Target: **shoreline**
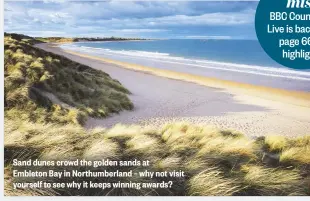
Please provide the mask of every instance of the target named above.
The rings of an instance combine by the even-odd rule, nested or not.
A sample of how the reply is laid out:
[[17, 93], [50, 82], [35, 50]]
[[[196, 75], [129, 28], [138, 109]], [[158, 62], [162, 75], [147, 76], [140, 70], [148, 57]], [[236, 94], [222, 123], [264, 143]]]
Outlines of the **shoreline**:
[[[168, 70], [128, 63], [109, 59], [96, 56], [88, 55], [72, 51], [62, 50], [62, 51], [79, 56], [92, 59], [99, 60], [109, 63], [121, 66], [128, 69], [146, 72], [159, 76], [168, 78], [173, 79], [191, 82], [209, 87], [215, 88], [219, 88], [224, 90], [228, 90], [238, 96], [240, 93], [249, 95], [253, 96], [257, 96], [261, 98], [277, 101], [281, 100], [287, 103], [305, 107], [310, 107], [310, 93], [308, 92], [297, 91], [280, 89], [269, 87], [255, 85], [238, 82], [223, 80], [216, 78], [207, 77], [190, 74]], [[285, 97], [285, 99], [282, 98]]]
[[[134, 111], [125, 111], [105, 119], [90, 119], [87, 123], [86, 128], [92, 128], [98, 126], [110, 127], [118, 123], [129, 124], [133, 124], [154, 125], [159, 126], [168, 122], [185, 121], [196, 124], [212, 125], [222, 129], [232, 129], [241, 131], [250, 136], [260, 136], [269, 133], [294, 137], [307, 134], [310, 129], [310, 93], [304, 92], [284, 90], [234, 82], [176, 72], [137, 65], [102, 58], [64, 50], [52, 44], [41, 44], [36, 47], [67, 57], [72, 60], [104, 71], [114, 78], [118, 80], [133, 93], [130, 97], [135, 106]], [[149, 86], [140, 86], [141, 83], [148, 84]], [[153, 94], [148, 90], [154, 90]]]
[[69, 41], [53, 42], [44, 42], [47, 44], [51, 44], [57, 46], [65, 44], [78, 43], [86, 43], [84, 42], [91, 43], [95, 43], [112, 42], [125, 42], [132, 41], [130, 42], [137, 41], [135, 42], [148, 41], [154, 41], [158, 39], [140, 39], [138, 40], [110, 40], [94, 41], [87, 41], [89, 40], [81, 41]]
[[[152, 46], [152, 44], [147, 42], [140, 47], [140, 45], [129, 42], [124, 47], [116, 44], [104, 45], [104, 43], [97, 45], [91, 43], [79, 44], [60, 45], [59, 47], [67, 51], [71, 51], [103, 58], [121, 62], [140, 65], [148, 68], [152, 67], [158, 69], [162, 69], [210, 78], [215, 78], [219, 80], [227, 80], [240, 83], [240, 82], [249, 84], [252, 86], [264, 86], [270, 88], [274, 88], [293, 91], [298, 91], [310, 93], [310, 71], [294, 68], [288, 68], [274, 64], [266, 65], [263, 58], [262, 62], [247, 58], [246, 54], [243, 55], [239, 53], [229, 61], [218, 56], [213, 58], [213, 56], [208, 57], [207, 53], [202, 57], [196, 57], [191, 54], [187, 56], [183, 54], [174, 53], [169, 47], [167, 50], [155, 48], [150, 50], [143, 48], [145, 46]], [[171, 45], [176, 45], [177, 48], [183, 42], [181, 41], [171, 43]], [[139, 45], [136, 49], [135, 45]], [[227, 52], [224, 53], [226, 56]]]

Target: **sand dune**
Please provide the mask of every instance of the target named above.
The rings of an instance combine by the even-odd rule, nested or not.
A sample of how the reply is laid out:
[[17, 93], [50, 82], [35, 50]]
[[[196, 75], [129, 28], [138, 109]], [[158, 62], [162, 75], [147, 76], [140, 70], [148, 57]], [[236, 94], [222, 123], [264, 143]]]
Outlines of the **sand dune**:
[[38, 47], [51, 52], [65, 56], [73, 60], [97, 69], [103, 70], [122, 83], [128, 89], [132, 92], [131, 99], [135, 106], [134, 111], [126, 111], [105, 119], [91, 119], [87, 122], [86, 127], [90, 128], [98, 126], [110, 127], [118, 123], [129, 124], [133, 123], [159, 125], [173, 121], [189, 121], [198, 124], [211, 124], [220, 128], [227, 128], [239, 130], [250, 136], [256, 136], [265, 135], [269, 133], [289, 136], [293, 137], [310, 133], [310, 94], [305, 92], [289, 91], [232, 82], [164, 70], [125, 63], [82, 54], [74, 52], [63, 51], [62, 49], [50, 44], [39, 44]]

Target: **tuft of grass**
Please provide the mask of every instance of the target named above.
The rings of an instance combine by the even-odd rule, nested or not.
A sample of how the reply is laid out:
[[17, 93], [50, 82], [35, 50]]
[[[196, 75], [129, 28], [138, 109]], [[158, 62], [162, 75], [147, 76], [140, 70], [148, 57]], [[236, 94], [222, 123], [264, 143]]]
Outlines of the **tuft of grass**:
[[266, 135], [264, 142], [267, 147], [269, 151], [276, 152], [282, 151], [286, 146], [287, 144], [287, 140], [286, 138], [282, 136], [278, 136], [268, 135], [267, 137]]
[[246, 166], [242, 168], [246, 173], [244, 180], [245, 184], [250, 188], [254, 189], [258, 194], [263, 196], [270, 195], [305, 195], [303, 181], [302, 183], [301, 177], [298, 170], [285, 170], [273, 168], [265, 168], [261, 166], [257, 166], [253, 165], [254, 166]]
[[219, 132], [225, 137], [227, 137], [240, 138], [244, 137], [244, 134], [240, 133], [239, 131], [231, 130], [223, 130]]
[[137, 154], [147, 154], [145, 153], [156, 155], [157, 153], [162, 151], [162, 150], [157, 139], [146, 135], [137, 135], [135, 136], [126, 142], [126, 146], [128, 147], [128, 151], [134, 152]]
[[157, 168], [163, 170], [170, 171], [180, 169], [178, 168], [182, 167], [182, 159], [176, 155], [172, 156], [169, 156], [159, 160], [158, 161], [156, 165]]
[[215, 168], [209, 168], [205, 170], [196, 175], [192, 178], [189, 181], [189, 187], [190, 185], [189, 193], [190, 195], [207, 196], [228, 196], [233, 195], [239, 191], [240, 187], [236, 180], [230, 179], [224, 177], [222, 172]]
[[99, 141], [98, 140], [94, 140], [84, 152], [83, 157], [84, 158], [87, 160], [95, 160], [110, 159], [117, 160], [119, 157], [119, 152], [120, 152], [118, 144], [110, 140], [104, 139], [103, 139]]
[[289, 163], [306, 164], [310, 164], [310, 146], [305, 146], [307, 147], [294, 147], [286, 149], [280, 154], [280, 162], [285, 163]]
[[108, 138], [115, 139], [129, 139], [133, 138], [136, 134], [147, 134], [152, 132], [153, 130], [150, 128], [144, 128], [140, 126], [136, 125], [132, 125], [128, 126], [129, 125], [116, 124], [114, 127], [107, 131], [108, 132], [104, 135]]
[[40, 159], [46, 161], [54, 161], [69, 160], [73, 160], [77, 158], [77, 152], [74, 151], [75, 147], [71, 146], [66, 146], [68, 147], [54, 147], [46, 149], [41, 153]]

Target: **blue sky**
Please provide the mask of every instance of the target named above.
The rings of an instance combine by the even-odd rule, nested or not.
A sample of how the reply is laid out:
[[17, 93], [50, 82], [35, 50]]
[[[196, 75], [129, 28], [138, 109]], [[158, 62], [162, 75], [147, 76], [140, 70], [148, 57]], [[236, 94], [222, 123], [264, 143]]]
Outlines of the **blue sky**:
[[227, 39], [231, 38], [242, 39], [255, 39], [254, 19], [257, 2], [216, 1], [212, 2], [208, 1], [172, 1], [168, 2], [158, 1], [98, 1], [94, 2], [78, 1], [71, 2], [60, 0], [46, 0], [44, 1], [5, 1], [4, 20], [4, 30], [7, 32], [14, 32], [34, 36], [61, 36], [80, 37], [84, 36], [95, 37], [107, 37], [111, 36], [130, 37], [157, 38], [220, 38]]

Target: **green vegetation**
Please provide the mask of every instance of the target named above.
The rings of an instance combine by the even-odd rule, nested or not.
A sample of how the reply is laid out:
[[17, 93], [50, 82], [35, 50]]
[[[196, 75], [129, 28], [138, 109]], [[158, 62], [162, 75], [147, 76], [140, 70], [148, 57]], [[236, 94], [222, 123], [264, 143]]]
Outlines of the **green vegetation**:
[[75, 42], [92, 41], [118, 41], [135, 40], [146, 40], [148, 39], [132, 38], [127, 38], [115, 37], [111, 36], [113, 37], [78, 37], [73, 38], [59, 37], [36, 37], [36, 41], [37, 40], [44, 42], [64, 43], [67, 42]]
[[[301, 146], [308, 138], [287, 139], [289, 146], [284, 148], [271, 160], [267, 160], [267, 156], [273, 153], [264, 150], [266, 145], [263, 139], [251, 140], [243, 136], [232, 134], [228, 136], [228, 131], [222, 132], [218, 130], [182, 123], [167, 125], [158, 131], [148, 127], [116, 125], [113, 129], [105, 129], [99, 128], [91, 130], [84, 130], [83, 128], [70, 125], [62, 126], [51, 124], [44, 125], [29, 122], [5, 120], [5, 165], [6, 169], [5, 190], [7, 194], [29, 195], [33, 194], [46, 195], [52, 194], [59, 195], [216, 195], [306, 195], [310, 195], [309, 182], [310, 172], [309, 161], [291, 160], [287, 159], [299, 159], [297, 155], [291, 154], [288, 158], [286, 153]], [[181, 170], [185, 171], [186, 178], [166, 178], [166, 181], [173, 181], [172, 187], [167, 189], [90, 189], [86, 190], [66, 189], [43, 189], [39, 191], [23, 190], [16, 191], [12, 190], [11, 183], [20, 181], [29, 182], [33, 178], [11, 178], [11, 162], [13, 158], [23, 159], [36, 158], [40, 160], [74, 160], [78, 159], [97, 160], [107, 159], [114, 160], [150, 160], [151, 165], [147, 167], [101, 167], [90, 170], [106, 171], [127, 171], [132, 170], [136, 172], [146, 169], [150, 171], [166, 171]], [[155, 177], [151, 179], [134, 176], [130, 178], [65, 178], [51, 180], [55, 182], [69, 182], [73, 180], [79, 182], [88, 180], [100, 183], [111, 182], [161, 182], [162, 178]], [[310, 144], [306, 144], [303, 148], [309, 150], [301, 154], [309, 157]], [[286, 155], [286, 161], [281, 160], [282, 155]], [[80, 172], [89, 168], [79, 167]], [[45, 170], [40, 166], [33, 170]], [[56, 170], [64, 170], [59, 167], [52, 167]], [[70, 171], [70, 167], [65, 167], [66, 171]]]
[[[183, 123], [168, 124], [160, 129], [154, 129], [150, 127], [117, 125], [110, 129], [98, 128], [91, 130], [86, 130], [81, 126], [89, 116], [98, 118], [134, 107], [126, 95], [130, 93], [118, 82], [105, 73], [54, 54], [43, 51], [32, 46], [40, 41], [26, 36], [14, 34], [5, 34], [5, 53], [4, 57], [5, 67], [5, 132], [4, 136], [5, 176], [4, 182], [6, 195], [191, 195], [195, 196], [204, 195], [222, 196], [227, 195], [310, 195], [310, 136], [292, 139], [276, 136], [268, 136], [255, 139], [250, 139], [238, 132], [226, 130], [218, 130], [211, 127], [204, 127]], [[165, 181], [173, 181], [172, 188], [136, 189], [55, 189], [13, 189], [12, 182], [32, 182], [35, 178], [28, 177], [22, 178], [12, 177], [12, 159], [25, 160], [29, 159], [50, 160], [73, 160], [77, 159], [98, 160], [106, 159], [115, 160], [148, 160], [152, 163], [146, 167], [114, 167], [92, 168], [78, 167], [80, 171], [89, 169], [95, 171], [113, 171], [117, 170], [125, 172], [132, 170], [137, 173], [144, 170], [153, 171], [166, 171], [181, 170], [185, 172], [185, 178], [164, 178]], [[72, 178], [64, 177], [60, 179], [42, 178], [51, 182], [92, 181], [99, 183], [112, 182], [161, 182], [163, 178], [150, 178], [133, 176], [132, 178]], [[32, 170], [48, 171], [46, 167], [31, 167]], [[55, 166], [48, 169], [64, 170]], [[66, 171], [70, 171], [72, 167], [65, 167]]]
[[21, 35], [13, 34], [7, 34], [4, 39], [5, 53], [4, 57], [5, 69], [5, 112], [6, 118], [15, 119], [16, 117], [35, 122], [39, 122], [46, 123], [50, 122], [83, 124], [88, 116], [97, 117], [105, 117], [112, 113], [117, 113], [124, 109], [129, 110], [134, 107], [128, 98], [129, 91], [122, 86], [117, 80], [113, 80], [109, 75], [103, 72], [75, 62], [65, 58], [42, 50], [34, 47], [31, 45], [40, 42], [32, 38]]

